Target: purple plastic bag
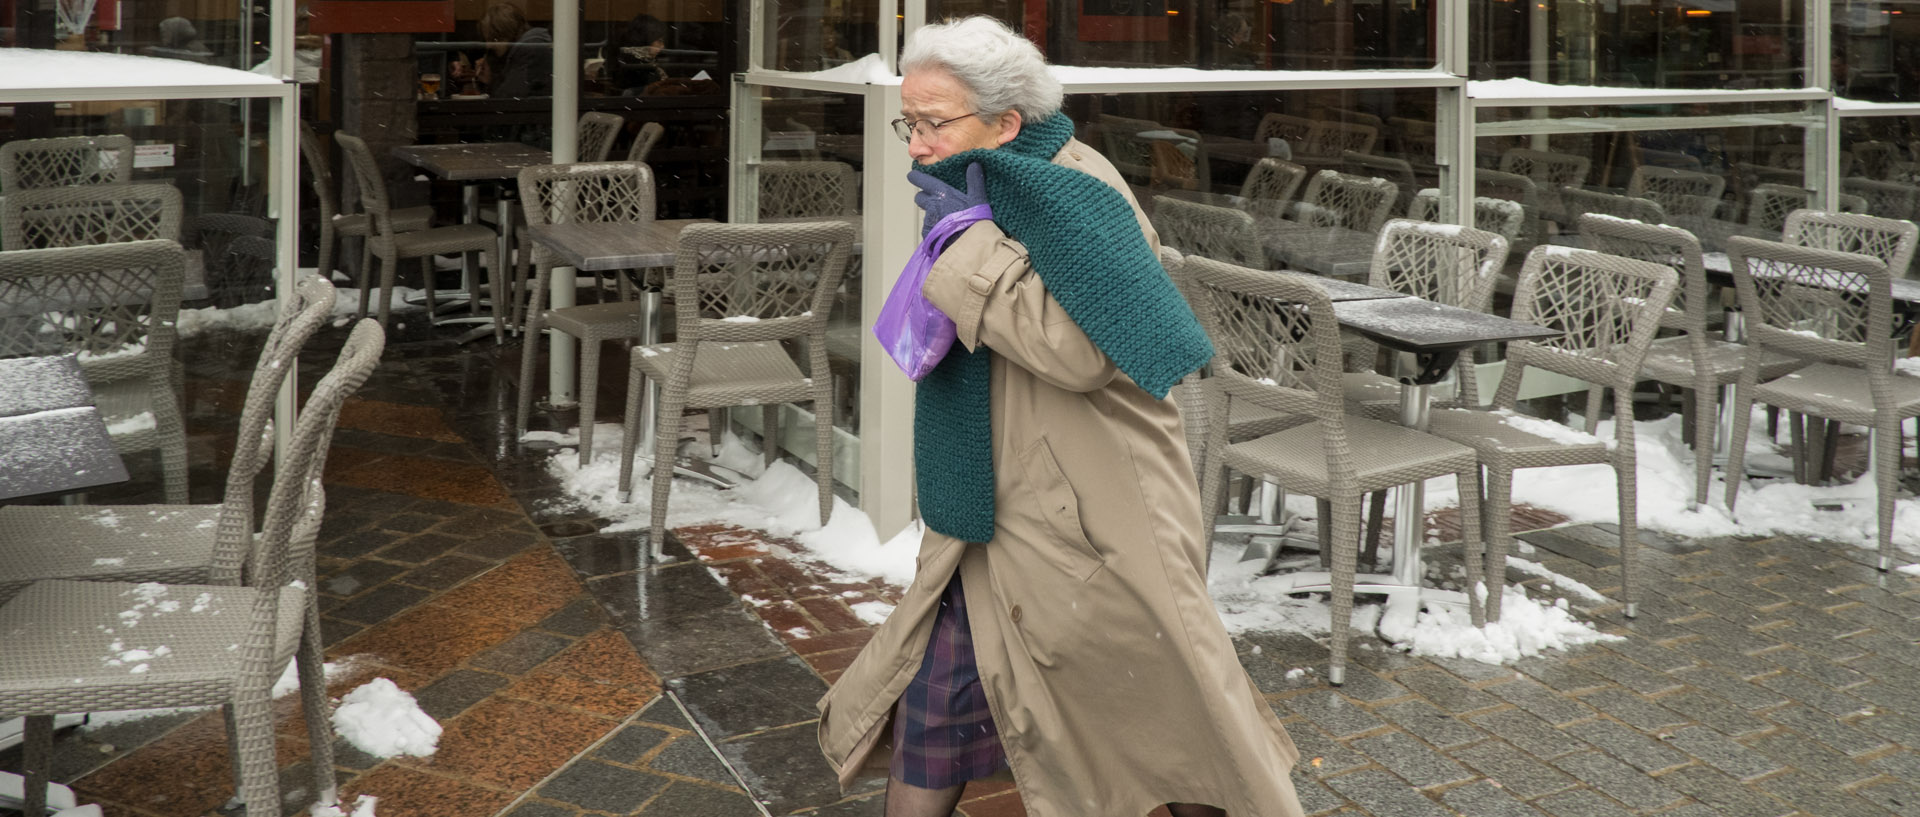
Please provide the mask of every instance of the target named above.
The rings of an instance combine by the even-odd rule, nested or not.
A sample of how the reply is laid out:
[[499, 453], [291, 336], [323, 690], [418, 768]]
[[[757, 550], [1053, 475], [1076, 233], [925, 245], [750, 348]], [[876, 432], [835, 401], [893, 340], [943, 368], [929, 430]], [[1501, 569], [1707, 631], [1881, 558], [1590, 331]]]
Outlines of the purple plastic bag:
[[991, 207], [981, 205], [950, 214], [941, 220], [930, 230], [908, 262], [881, 309], [873, 330], [882, 347], [911, 380], [918, 381], [932, 371], [946, 355], [957, 338], [957, 327], [952, 320], [924, 297], [922, 287], [936, 259], [949, 240], [976, 222], [991, 219]]

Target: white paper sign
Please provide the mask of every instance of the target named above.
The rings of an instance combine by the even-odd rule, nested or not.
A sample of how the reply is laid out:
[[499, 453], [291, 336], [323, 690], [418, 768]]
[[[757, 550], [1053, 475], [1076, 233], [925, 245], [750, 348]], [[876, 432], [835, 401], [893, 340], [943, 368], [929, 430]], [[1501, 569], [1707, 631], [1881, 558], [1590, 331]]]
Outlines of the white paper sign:
[[133, 165], [137, 168], [170, 167], [175, 164], [175, 146], [171, 144], [136, 145]]

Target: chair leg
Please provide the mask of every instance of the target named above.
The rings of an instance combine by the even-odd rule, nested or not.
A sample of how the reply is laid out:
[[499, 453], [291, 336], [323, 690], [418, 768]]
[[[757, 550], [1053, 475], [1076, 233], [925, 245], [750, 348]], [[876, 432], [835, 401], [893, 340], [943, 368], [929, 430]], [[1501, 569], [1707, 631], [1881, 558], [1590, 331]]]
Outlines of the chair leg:
[[1332, 500], [1332, 517], [1331, 624], [1329, 682], [1335, 685], [1343, 684], [1345, 667], [1351, 635], [1351, 617], [1354, 600], [1354, 589], [1361, 510], [1359, 495], [1348, 495]]
[[523, 436], [527, 432], [533, 396], [533, 386], [536, 376], [536, 359], [540, 351], [540, 343], [543, 327], [540, 308], [536, 306], [527, 315], [526, 334], [522, 340], [522, 356], [520, 377], [518, 388], [516, 414], [516, 431]]
[[505, 327], [506, 321], [503, 317], [503, 310], [508, 310], [514, 282], [506, 277], [513, 273], [497, 258], [498, 252], [481, 252], [481, 257], [488, 279], [491, 301], [491, 305], [488, 311], [491, 322], [496, 346], [504, 343]]
[[1637, 590], [1636, 586], [1638, 538], [1636, 459], [1630, 452], [1617, 452], [1615, 465], [1619, 510], [1619, 556], [1622, 572], [1622, 599], [1625, 604], [1625, 617], [1630, 618], [1637, 616]]
[[1483, 564], [1487, 550], [1483, 533], [1484, 514], [1481, 499], [1480, 469], [1477, 464], [1468, 470], [1456, 474], [1460, 503], [1462, 545], [1467, 576], [1470, 618], [1476, 628], [1486, 624]]
[[[776, 404], [762, 405], [762, 432], [763, 465], [770, 467], [778, 458], [780, 434], [779, 420], [780, 406]], [[816, 405], [816, 422], [819, 422], [820, 407]]]
[[[360, 251], [358, 267], [354, 272], [360, 293], [360, 307], [356, 318], [365, 318], [369, 313], [369, 304], [371, 295], [372, 269], [373, 256], [371, 250], [370, 238], [360, 238], [356, 240]], [[380, 320], [382, 325], [386, 324], [386, 310], [382, 307]], [[392, 263], [392, 259], [382, 259], [383, 268], [388, 264]]]
[[22, 815], [37, 815], [45, 813], [48, 786], [51, 781], [50, 772], [54, 731], [54, 715], [30, 715], [25, 718], [23, 737], [23, 765], [21, 770], [24, 786]]
[[318, 265], [317, 271], [322, 278], [331, 282], [332, 278], [334, 258], [338, 236], [330, 223], [326, 223], [327, 219], [321, 219], [320, 231]]
[[1744, 386], [1736, 388], [1733, 399], [1732, 424], [1728, 447], [1728, 460], [1725, 470], [1726, 479], [1725, 502], [1730, 516], [1736, 508], [1738, 493], [1743, 482], [1745, 451], [1749, 435], [1753, 402], [1750, 387]]
[[[423, 287], [429, 319], [438, 314], [437, 302], [436, 273], [431, 255], [421, 258]], [[382, 291], [390, 291], [391, 286], [384, 286]]]
[[1802, 417], [1797, 413], [1788, 413], [1787, 419], [1790, 439], [1790, 451], [1794, 481], [1798, 484], [1807, 484], [1809, 480], [1806, 465], [1807, 441]]
[[1316, 534], [1320, 567], [1331, 570], [1333, 552], [1332, 525], [1333, 509], [1330, 500], [1316, 498], [1316, 513], [1317, 517]]
[[1826, 420], [1821, 422], [1824, 432], [1818, 476], [1818, 484], [1823, 485], [1831, 484], [1834, 478], [1835, 462], [1839, 441], [1841, 425], [1838, 421]]
[[189, 501], [188, 454], [184, 424], [177, 404], [173, 402], [170, 392], [167, 399], [156, 401], [153, 407], [157, 429], [161, 442], [159, 449], [162, 463], [164, 494], [169, 505], [186, 505]]
[[258, 688], [240, 691], [235, 696], [233, 705], [236, 741], [240, 749], [233, 761], [240, 772], [242, 782], [238, 794], [247, 807], [246, 812], [250, 817], [276, 815], [279, 811], [278, 777], [272, 714], [268, 691], [264, 685]]
[[1894, 525], [1895, 503], [1902, 452], [1899, 430], [1900, 421], [1894, 418], [1891, 422], [1879, 421], [1873, 434], [1875, 476], [1877, 499], [1878, 570], [1885, 572], [1891, 570], [1895, 549], [1892, 537]]
[[[1374, 492], [1370, 495], [1365, 533], [1365, 547], [1363, 558], [1370, 570], [1377, 569], [1380, 543], [1384, 526], [1384, 513], [1388, 492], [1382, 490]], [[1401, 554], [1395, 554], [1396, 558], [1401, 558]]]
[[[833, 484], [834, 462], [834, 388], [831, 374], [817, 379], [815, 386], [814, 402], [816, 433], [816, 475], [819, 487], [820, 519], [823, 527], [829, 522], [834, 506]], [[778, 420], [778, 406], [767, 411], [767, 427], [775, 430], [777, 440]], [[823, 379], [825, 383], [817, 382]]]
[[620, 473], [618, 483], [618, 495], [631, 501], [633, 465], [642, 430], [641, 426], [642, 408], [645, 375], [639, 368], [630, 366], [623, 425], [620, 460]]
[[1698, 384], [1688, 392], [1694, 405], [1693, 442], [1695, 457], [1695, 505], [1701, 507], [1707, 506], [1715, 442], [1717, 438], [1719, 411], [1719, 389], [1711, 383]]
[[586, 338], [580, 345], [581, 352], [579, 360], [580, 374], [578, 402], [580, 426], [578, 460], [580, 465], [585, 466], [591, 462], [594, 436], [594, 425], [597, 415], [597, 395], [601, 348], [604, 344], [599, 339]]
[[649, 540], [653, 555], [657, 559], [662, 557], [665, 538], [665, 523], [673, 476], [673, 469], [686, 398], [684, 387], [675, 388], [670, 382], [662, 387], [662, 404], [655, 436]]
[[1485, 621], [1496, 622], [1500, 620], [1502, 603], [1506, 581], [1506, 563], [1511, 547], [1512, 472], [1504, 469], [1487, 467], [1485, 483], [1485, 502], [1480, 505], [1486, 532], [1484, 580], [1486, 584]]
[[311, 802], [323, 805], [338, 805], [338, 786], [333, 767], [331, 704], [327, 691], [324, 670], [324, 659], [321, 652], [322, 637], [316, 604], [310, 603], [306, 606], [301, 644], [295, 660], [300, 681], [303, 709], [310, 747], [310, 757], [316, 795]]

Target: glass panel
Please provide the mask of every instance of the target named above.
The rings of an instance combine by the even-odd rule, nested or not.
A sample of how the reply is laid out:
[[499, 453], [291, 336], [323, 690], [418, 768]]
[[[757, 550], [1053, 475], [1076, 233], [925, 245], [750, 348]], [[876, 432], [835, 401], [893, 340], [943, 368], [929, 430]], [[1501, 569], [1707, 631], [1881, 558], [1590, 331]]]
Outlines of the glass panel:
[[[167, 58], [245, 70], [265, 61], [269, 6], [215, 2], [137, 3], [124, 0], [59, 0], [43, 4], [19, 0], [0, 3], [0, 46], [99, 51]], [[251, 15], [240, 9], [253, 8]]]
[[1548, 0], [1472, 0], [1469, 43], [1473, 79], [1525, 78], [1555, 84], [1679, 88], [1752, 88], [1797, 87], [1804, 85], [1804, 3], [1767, 0]]
[[1920, 117], [1850, 117], [1842, 120], [1840, 166], [1842, 207], [1893, 219], [1912, 219], [1920, 216], [1920, 187], [1915, 186], [1917, 176], [1912, 151], [1920, 137]]
[[1290, 0], [1214, 3], [1189, 0], [1081, 0], [1074, 2], [1032, 0], [930, 0], [928, 20], [984, 13], [1007, 22], [1041, 47], [1050, 61], [1058, 64], [1143, 67], [1181, 66], [1214, 69], [1271, 69], [1275, 70], [1425, 68], [1435, 65], [1432, 37], [1436, 4], [1414, 0]]
[[[1483, 110], [1476, 147], [1476, 185], [1528, 186], [1537, 203], [1536, 240], [1578, 246], [1575, 224], [1581, 214], [1595, 212], [1682, 227], [1694, 232], [1708, 252], [1720, 251], [1729, 235], [1753, 235], [1777, 240], [1783, 213], [1808, 201], [1805, 140], [1810, 119], [1789, 103], [1736, 106], [1635, 106], [1631, 108], [1552, 109], [1564, 116], [1544, 118], [1519, 109]], [[1746, 122], [1746, 126], [1725, 126], [1728, 121]]]
[[766, 7], [769, 24], [760, 36], [764, 54], [764, 68], [792, 71], [817, 71], [836, 67], [878, 50], [878, 4], [870, 2], [845, 2], [841, 0], [768, 0]]
[[1853, 0], [1834, 0], [1832, 8], [1832, 86], [1835, 92], [1848, 98], [1878, 101], [1911, 101], [1920, 98], [1920, 42], [1916, 42], [1916, 31], [1920, 29], [1920, 17], [1907, 18], [1902, 4]]

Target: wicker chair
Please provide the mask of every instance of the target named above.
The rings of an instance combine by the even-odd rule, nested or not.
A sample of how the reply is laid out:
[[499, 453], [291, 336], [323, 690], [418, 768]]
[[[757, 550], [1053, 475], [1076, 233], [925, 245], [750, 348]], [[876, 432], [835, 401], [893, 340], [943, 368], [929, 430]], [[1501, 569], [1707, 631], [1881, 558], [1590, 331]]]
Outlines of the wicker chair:
[[[361, 239], [361, 257], [358, 269], [361, 288], [365, 292], [366, 271], [371, 264], [371, 248], [366, 241], [372, 234], [372, 221], [365, 212], [352, 212], [361, 208], [356, 200], [350, 208], [338, 191], [327, 152], [309, 124], [302, 120], [300, 127], [300, 148], [312, 191], [318, 203], [320, 231], [318, 269], [331, 280], [337, 259], [335, 254], [341, 238]], [[389, 210], [397, 232], [409, 232], [426, 229], [431, 226], [434, 211], [430, 205]], [[366, 308], [363, 294], [361, 314], [365, 314]]]
[[1412, 165], [1404, 159], [1378, 156], [1349, 150], [1342, 153], [1344, 169], [1348, 174], [1365, 177], [1383, 178], [1394, 183], [1398, 191], [1396, 211], [1402, 215], [1408, 214], [1411, 200], [1417, 190], [1421, 189], [1416, 179]]
[[1284, 215], [1307, 176], [1309, 171], [1301, 165], [1275, 158], [1261, 158], [1250, 170], [1239, 192], [1248, 211], [1258, 217], [1280, 217]]
[[[377, 364], [385, 340], [378, 326], [367, 320], [355, 328], [334, 369], [315, 387], [294, 429], [287, 456], [278, 466], [260, 540], [246, 553], [245, 585], [172, 585], [52, 580], [35, 583], [0, 607], [0, 630], [9, 633], [9, 660], [0, 666], [0, 716], [26, 716], [25, 814], [40, 814], [45, 802], [54, 715], [174, 706], [226, 705], [239, 799], [253, 816], [281, 813], [270, 688], [290, 660], [297, 668], [308, 735], [316, 806], [337, 804], [330, 713], [322, 665], [313, 547], [325, 503], [320, 480], [330, 439], [344, 403]], [[141, 612], [138, 627], [127, 626], [128, 610]]]
[[[1486, 196], [1475, 196], [1473, 206], [1475, 227], [1498, 235], [1507, 241], [1510, 248], [1517, 241], [1526, 225], [1527, 209], [1517, 201]], [[1408, 218], [1415, 221], [1440, 223], [1440, 191], [1436, 188], [1426, 188], [1417, 192], [1409, 204]]]
[[768, 161], [759, 166], [759, 218], [763, 220], [844, 216], [857, 213], [858, 182], [852, 165], [835, 161]]
[[[1685, 334], [1658, 338], [1651, 344], [1642, 366], [1643, 377], [1686, 389], [1692, 402], [1695, 467], [1695, 504], [1707, 504], [1720, 406], [1720, 390], [1738, 380], [1748, 350], [1744, 345], [1727, 341], [1708, 332], [1711, 288], [1703, 265], [1701, 244], [1690, 232], [1677, 227], [1629, 221], [1590, 213], [1577, 223], [1584, 247], [1595, 251], [1669, 266], [1681, 275], [1673, 304], [1662, 317], [1662, 327]], [[1769, 354], [1761, 365], [1764, 376], [1772, 379], [1805, 365], [1793, 359]]]
[[1841, 180], [1841, 189], [1843, 193], [1859, 197], [1866, 202], [1865, 213], [1887, 219], [1909, 220], [1915, 218], [1916, 210], [1920, 208], [1920, 187], [1908, 182], [1890, 182], [1854, 177], [1848, 177]]
[[127, 183], [131, 180], [134, 150], [131, 139], [124, 135], [104, 135], [15, 140], [0, 145], [0, 195], [23, 190], [80, 185]]
[[1535, 245], [1546, 242], [1546, 223], [1541, 217], [1541, 199], [1538, 187], [1531, 178], [1518, 174], [1482, 168], [1474, 168], [1474, 188], [1476, 197], [1490, 197], [1518, 203], [1522, 209], [1522, 225], [1512, 247], [1511, 253], [1523, 254]]
[[641, 127], [629, 149], [626, 160], [630, 162], [647, 162], [652, 151], [664, 134], [664, 128], [659, 122], [648, 122]]
[[[505, 302], [500, 281], [505, 268], [496, 257], [496, 233], [481, 224], [467, 224], [402, 232], [392, 212], [384, 178], [367, 144], [357, 136], [337, 132], [334, 139], [347, 157], [361, 192], [361, 201], [372, 225], [367, 242], [371, 255], [380, 261], [378, 321], [383, 328], [389, 324], [393, 288], [400, 260], [420, 259], [428, 313], [436, 311], [433, 255], [451, 253], [479, 253], [491, 275], [494, 310], [493, 325], [496, 343], [503, 339], [499, 310]], [[367, 314], [371, 289], [371, 271], [363, 266], [359, 277], [361, 317]], [[469, 292], [470, 304], [483, 302], [478, 291]], [[477, 290], [477, 278], [468, 283]]]
[[[771, 464], [779, 441], [779, 403], [812, 402], [814, 412], [820, 516], [825, 525], [832, 511], [835, 392], [828, 359], [826, 334], [831, 307], [855, 240], [853, 225], [835, 221], [774, 224], [700, 224], [681, 231], [671, 286], [676, 304], [676, 343], [634, 347], [631, 358], [619, 484], [622, 493], [631, 490], [634, 453], [640, 439], [644, 380], [651, 379], [660, 385], [661, 405], [654, 437], [650, 541], [654, 557], [660, 557], [682, 414], [686, 409], [757, 405], [763, 406], [763, 451]], [[808, 365], [804, 372], [794, 363], [782, 342], [805, 341]]]
[[40, 249], [162, 239], [177, 242], [181, 237], [182, 201], [179, 190], [167, 184], [110, 184], [21, 190], [0, 198], [0, 250]]
[[[546, 310], [545, 305], [556, 256], [546, 247], [536, 244], [532, 259], [536, 268], [526, 326], [515, 427], [524, 434], [528, 424], [540, 345], [537, 340], [545, 327], [581, 340], [579, 367], [579, 462], [584, 465], [592, 460], [601, 348], [605, 340], [642, 340], [648, 333], [641, 305], [630, 301], [615, 301]], [[656, 211], [655, 182], [649, 167], [642, 163], [614, 162], [524, 167], [518, 174], [519, 193], [530, 225], [602, 223], [645, 225], [653, 221]]]
[[577, 162], [599, 162], [609, 160], [613, 147], [625, 125], [625, 120], [617, 114], [601, 112], [588, 112], [580, 115], [577, 125]]
[[1567, 224], [1573, 224], [1575, 219], [1563, 211], [1560, 194], [1563, 187], [1585, 185], [1592, 161], [1586, 157], [1524, 148], [1512, 148], [1501, 154], [1498, 171], [1526, 176], [1535, 183], [1540, 198], [1538, 212], [1542, 218]]
[[[1397, 219], [1385, 224], [1375, 249], [1367, 283], [1375, 287], [1483, 313], [1491, 312], [1495, 287], [1508, 255], [1508, 241], [1496, 233], [1458, 226]], [[1393, 420], [1399, 416], [1400, 386], [1396, 379], [1369, 371], [1344, 373], [1343, 392], [1349, 404], [1374, 419]], [[1456, 370], [1457, 398], [1434, 405], [1477, 405], [1479, 393], [1475, 377], [1475, 354], [1461, 354]], [[1374, 343], [1356, 339], [1346, 346], [1349, 358], [1372, 362], [1379, 351]]]
[[1860, 254], [1876, 258], [1886, 264], [1889, 274], [1896, 278], [1909, 277], [1920, 230], [1913, 222], [1858, 214], [1834, 213], [1800, 208], [1788, 214], [1783, 225], [1783, 243], [1817, 249]]
[[[1893, 317], [1890, 290], [1892, 277], [1883, 262], [1872, 257], [1738, 237], [1728, 247], [1748, 332], [1749, 356], [1736, 389], [1733, 432], [1727, 473], [1742, 474], [1749, 428], [1751, 407], [1756, 403], [1871, 429], [1878, 504], [1878, 569], [1889, 570], [1896, 552], [1893, 541], [1894, 507], [1901, 456], [1899, 426], [1905, 419], [1920, 416], [1920, 378], [1894, 373]], [[1762, 383], [1759, 362], [1767, 351], [1793, 357], [1812, 364], [1781, 378]], [[1728, 479], [1726, 500], [1730, 511], [1735, 508], [1741, 479]], [[1797, 427], [1793, 438], [1797, 462], [1804, 437]]]
[[1562, 209], [1562, 223], [1570, 227], [1579, 223], [1582, 216], [1592, 213], [1651, 224], [1662, 224], [1667, 222], [1667, 215], [1663, 207], [1654, 200], [1578, 188], [1568, 186], [1559, 189], [1559, 199]]
[[1154, 196], [1152, 222], [1163, 244], [1187, 255], [1195, 255], [1249, 267], [1263, 267], [1265, 254], [1256, 232], [1253, 216], [1242, 210], [1206, 204], [1165, 196]]
[[[1750, 200], [1747, 215], [1747, 225], [1767, 233], [1783, 233], [1789, 212], [1810, 208], [1813, 198], [1810, 191], [1795, 185], [1764, 183], [1755, 186], [1749, 195]], [[1868, 203], [1859, 196], [1843, 194], [1839, 197], [1840, 211], [1844, 213], [1866, 213]]]
[[188, 502], [187, 447], [179, 400], [175, 390], [173, 357], [185, 254], [175, 241], [148, 241], [0, 253], [0, 315], [0, 357], [76, 353], [113, 442], [122, 455], [157, 449], [161, 456], [165, 499], [170, 505]]
[[1855, 158], [1857, 168], [1865, 177], [1877, 180], [1893, 180], [1896, 172], [1903, 161], [1899, 146], [1895, 143], [1883, 141], [1853, 141], [1849, 143], [1850, 151]]
[[[213, 213], [200, 216], [192, 220], [192, 242], [200, 251], [203, 273], [209, 296], [216, 306], [226, 308], [249, 302], [249, 296], [257, 296], [256, 282], [245, 280], [245, 270], [236, 271], [230, 268], [231, 255], [230, 250], [236, 240], [243, 238], [268, 239], [274, 230], [272, 224], [264, 219], [243, 214]], [[272, 285], [270, 278], [267, 282], [269, 293]], [[260, 297], [251, 297], [256, 302]]]
[[[1393, 424], [1347, 415], [1342, 397], [1339, 330], [1327, 295], [1308, 276], [1253, 270], [1192, 257], [1185, 262], [1190, 290], [1201, 300], [1217, 343], [1207, 385], [1210, 416], [1232, 416], [1234, 403], [1244, 401], [1276, 413], [1310, 419], [1285, 430], [1240, 442], [1231, 441], [1229, 423], [1208, 423], [1201, 508], [1219, 508], [1227, 469], [1266, 477], [1288, 491], [1317, 497], [1320, 505], [1322, 553], [1331, 555], [1332, 638], [1329, 682], [1344, 682], [1360, 529], [1362, 495], [1453, 473], [1460, 481], [1463, 518], [1478, 519], [1479, 478], [1471, 449]], [[1466, 538], [1474, 539], [1478, 525], [1465, 524]], [[1207, 541], [1212, 541], [1213, 520], [1208, 518]]]
[[1726, 184], [1726, 177], [1702, 172], [1650, 165], [1642, 165], [1635, 169], [1628, 184], [1627, 195], [1656, 202], [1676, 225], [1696, 230], [1718, 214]]
[[315, 275], [301, 281], [269, 334], [247, 390], [222, 505], [119, 506], [16, 505], [0, 507], [0, 604], [36, 580], [55, 578], [95, 581], [240, 584], [240, 568], [253, 535], [254, 482], [271, 455], [266, 431], [281, 384], [307, 339], [329, 317], [334, 301], [334, 286]]
[[[1512, 318], [1564, 331], [1560, 337], [1547, 341], [1509, 343], [1505, 369], [1490, 411], [1449, 409], [1432, 412], [1430, 432], [1473, 448], [1487, 473], [1485, 515], [1485, 621], [1499, 621], [1509, 545], [1513, 473], [1520, 469], [1600, 463], [1612, 465], [1616, 475], [1619, 512], [1619, 555], [1623, 572], [1622, 595], [1629, 618], [1637, 612], [1635, 589], [1637, 530], [1636, 466], [1632, 395], [1643, 360], [1678, 285], [1677, 275], [1670, 267], [1588, 251], [1536, 246], [1525, 262], [1514, 297]], [[1614, 390], [1615, 438], [1611, 446], [1594, 437], [1578, 442], [1565, 440], [1567, 431], [1540, 433], [1526, 427], [1529, 421], [1513, 413], [1526, 368], [1536, 367]], [[1587, 409], [1587, 431], [1590, 436], [1599, 419], [1598, 391], [1592, 391]], [[1479, 574], [1475, 563], [1483, 554], [1469, 551], [1469, 576]]]
[[1296, 210], [1296, 221], [1315, 227], [1343, 227], [1364, 232], [1378, 232], [1389, 218], [1398, 196], [1397, 186], [1384, 179], [1353, 176], [1323, 169], [1310, 180]]

